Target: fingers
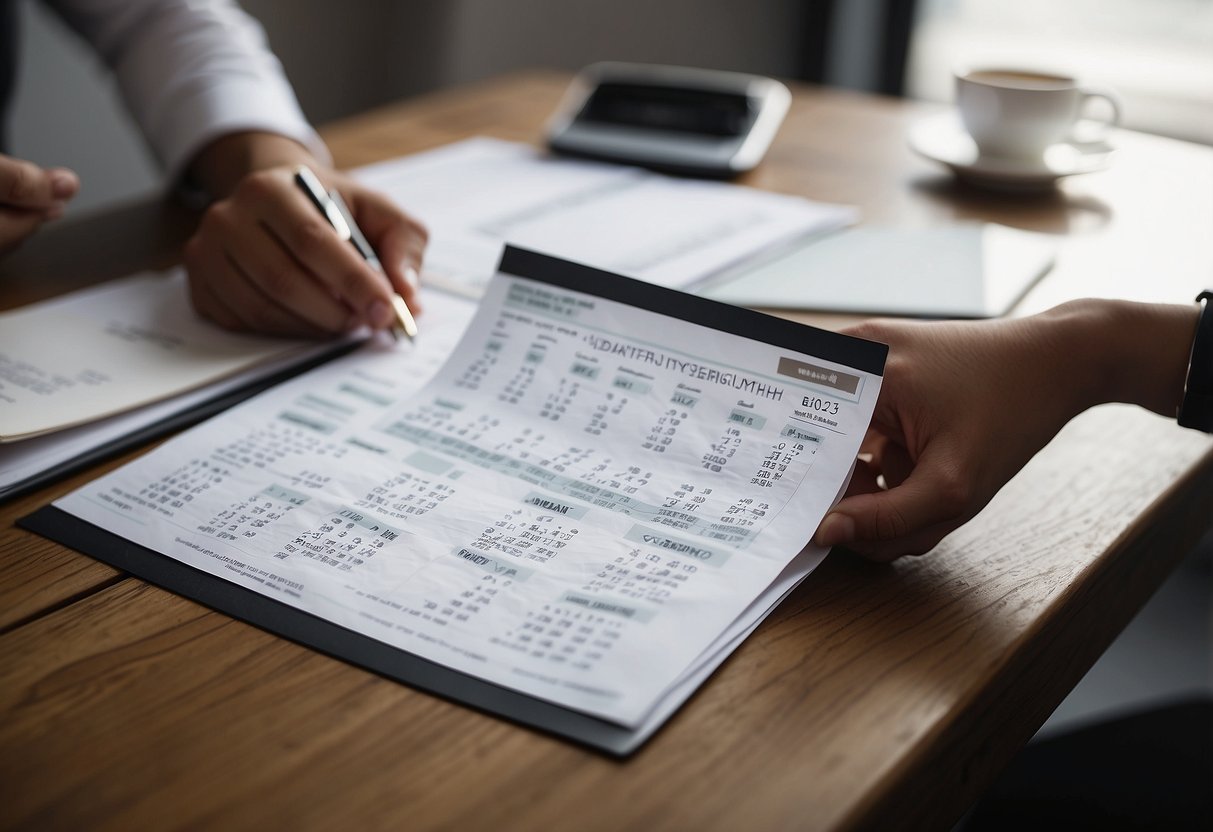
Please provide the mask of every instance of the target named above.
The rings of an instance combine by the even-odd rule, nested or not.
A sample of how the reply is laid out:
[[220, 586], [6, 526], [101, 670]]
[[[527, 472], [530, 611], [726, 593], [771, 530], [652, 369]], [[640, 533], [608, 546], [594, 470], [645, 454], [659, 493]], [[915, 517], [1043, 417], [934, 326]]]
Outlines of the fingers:
[[[330, 295], [338, 298], [368, 325], [377, 329], [389, 326], [392, 320], [390, 304], [391, 287], [387, 280], [362, 259], [348, 242], [343, 240], [289, 178], [289, 171], [277, 175], [260, 174], [249, 178], [237, 189], [234, 200], [241, 202], [246, 213], [254, 214], [278, 242], [299, 263], [299, 273], [306, 269]], [[293, 297], [285, 303], [296, 313], [305, 313], [298, 298]]]
[[44, 222], [55, 219], [63, 214], [66, 202], [79, 190], [79, 180], [72, 171], [62, 168], [44, 169], [33, 163], [0, 154], [0, 253], [15, 249]]
[[[333, 331], [324, 329], [296, 315], [265, 294], [243, 268], [224, 251], [214, 246], [207, 246], [196, 236], [187, 245], [186, 258], [191, 275], [190, 285], [191, 301], [198, 312], [226, 329], [243, 332], [255, 332], [283, 336], [315, 337]], [[207, 280], [192, 279], [195, 274], [207, 274]]]
[[855, 488], [826, 515], [813, 540], [821, 546], [845, 545], [858, 552], [884, 560], [907, 554], [921, 554], [933, 547], [947, 534], [971, 516], [972, 508], [971, 490], [961, 472], [947, 461], [950, 457], [933, 448], [902, 481], [891, 486], [888, 490], [855, 493]]
[[5, 208], [0, 208], [0, 252], [6, 252], [15, 248], [36, 231], [42, 223], [54, 217], [48, 216], [48, 212]]
[[[214, 269], [214, 286], [228, 293], [237, 291], [237, 284], [250, 284], [256, 294], [240, 289], [240, 296], [261, 306], [274, 306], [274, 311], [264, 310], [266, 327], [252, 326], [254, 330], [281, 333], [284, 321], [302, 322], [316, 332], [339, 333], [352, 328], [359, 320], [310, 269], [305, 268], [269, 229], [230, 206], [218, 206], [205, 221], [212, 224], [214, 238], [223, 244], [210, 246], [211, 251], [202, 252], [208, 269]], [[219, 250], [224, 254], [223, 258], [212, 257]]]
[[861, 457], [857, 461], [850, 481], [844, 494], [844, 498], [859, 494], [872, 493], [883, 490], [878, 480], [879, 472], [872, 464]]
[[375, 225], [379, 242], [394, 267], [394, 278], [376, 271], [329, 225], [321, 213], [293, 183], [290, 168], [278, 168], [246, 176], [230, 198], [212, 205], [186, 249], [185, 261], [190, 280], [191, 297], [199, 313], [228, 328], [286, 335], [337, 333], [365, 324], [377, 329], [389, 326], [394, 318], [390, 303], [397, 280], [407, 300], [416, 298], [404, 272], [407, 264], [418, 263], [425, 233], [385, 200], [372, 204], [365, 217]]
[[872, 456], [872, 465], [878, 472], [883, 481], [884, 488], [894, 488], [903, 484], [913, 471], [915, 467], [915, 463], [905, 448], [895, 441], [886, 439], [874, 446], [871, 452]]
[[0, 156], [0, 206], [44, 211], [56, 208], [62, 209], [62, 204], [75, 195], [79, 187], [79, 180], [72, 171], [62, 168], [44, 169], [30, 162], [6, 156]]
[[428, 240], [428, 232], [421, 223], [400, 209], [385, 196], [353, 184], [346, 184], [343, 190], [357, 222], [376, 251], [393, 290], [404, 298], [414, 315], [420, 311], [417, 276], [420, 270], [425, 247]]

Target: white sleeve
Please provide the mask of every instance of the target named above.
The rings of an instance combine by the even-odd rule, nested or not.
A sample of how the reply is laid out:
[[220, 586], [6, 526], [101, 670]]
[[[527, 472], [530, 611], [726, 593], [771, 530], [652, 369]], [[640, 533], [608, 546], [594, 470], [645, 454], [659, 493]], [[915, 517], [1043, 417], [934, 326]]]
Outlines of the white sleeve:
[[277, 58], [270, 52], [262, 27], [231, 0], [46, 0], [70, 26], [91, 43], [115, 75], [125, 101], [170, 180], [177, 179], [194, 155], [212, 140], [229, 133], [247, 130], [265, 130], [300, 141], [322, 160], [329, 161], [328, 151], [304, 116]]

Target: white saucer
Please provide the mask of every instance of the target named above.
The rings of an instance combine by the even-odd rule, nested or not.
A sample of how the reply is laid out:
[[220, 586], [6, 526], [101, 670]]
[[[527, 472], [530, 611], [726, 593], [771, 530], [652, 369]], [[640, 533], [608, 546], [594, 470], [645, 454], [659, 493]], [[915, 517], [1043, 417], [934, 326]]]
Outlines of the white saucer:
[[948, 112], [925, 119], [911, 129], [909, 143], [912, 149], [924, 157], [947, 166], [958, 177], [982, 186], [1013, 190], [1036, 190], [1053, 187], [1059, 178], [1068, 176], [1099, 171], [1109, 166], [1115, 149], [1105, 142], [1082, 143], [1059, 143], [1048, 148], [1039, 161], [981, 157], [974, 142], [964, 129], [955, 113]]

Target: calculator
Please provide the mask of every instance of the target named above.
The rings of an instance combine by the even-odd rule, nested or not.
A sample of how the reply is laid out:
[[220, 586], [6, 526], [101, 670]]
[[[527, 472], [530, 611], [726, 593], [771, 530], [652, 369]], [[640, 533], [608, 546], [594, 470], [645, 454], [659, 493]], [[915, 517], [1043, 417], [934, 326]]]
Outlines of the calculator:
[[787, 87], [774, 79], [743, 73], [650, 64], [604, 62], [591, 65], [577, 74], [547, 129], [548, 146], [556, 153], [637, 165], [690, 176], [729, 178], [753, 169], [766, 153], [788, 109], [791, 97]]

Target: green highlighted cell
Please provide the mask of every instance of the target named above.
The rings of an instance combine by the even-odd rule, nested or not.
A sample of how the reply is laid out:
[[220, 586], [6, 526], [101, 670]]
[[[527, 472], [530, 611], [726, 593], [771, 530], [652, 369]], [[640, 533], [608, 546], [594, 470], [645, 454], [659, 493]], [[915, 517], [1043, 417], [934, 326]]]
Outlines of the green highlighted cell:
[[698, 562], [718, 566], [728, 561], [729, 553], [724, 551], [711, 549], [700, 544], [670, 536], [664, 532], [638, 525], [634, 525], [625, 535], [626, 540], [657, 548], [675, 555], [693, 559]]
[[395, 400], [389, 397], [367, 389], [347, 383], [344, 383], [339, 386], [339, 391], [350, 395], [379, 406], [386, 406], [391, 404]]
[[317, 396], [313, 394], [305, 394], [295, 401], [302, 406], [315, 408], [329, 413], [338, 414], [345, 416], [355, 413], [355, 409], [347, 405]]
[[601, 368], [595, 365], [582, 362], [575, 362], [570, 369], [570, 374], [574, 376], [591, 380], [597, 379], [600, 373]]
[[627, 602], [570, 591], [566, 591], [560, 599], [560, 603], [567, 604], [583, 608], [593, 612], [613, 615], [623, 618], [647, 623], [655, 617], [655, 611]]
[[766, 418], [755, 413], [741, 409], [733, 409], [729, 416], [729, 421], [734, 424], [761, 429], [766, 425]]
[[617, 376], [612, 383], [612, 387], [629, 392], [637, 394], [643, 394], [649, 392], [651, 386], [648, 382], [638, 379], [625, 376]]
[[450, 461], [422, 451], [416, 451], [405, 459], [406, 463], [423, 471], [437, 475], [441, 475], [447, 472], [453, 465]]
[[802, 442], [808, 442], [818, 444], [822, 441], [821, 437], [802, 428], [796, 425], [788, 424], [781, 431], [780, 436]]
[[337, 425], [330, 423], [302, 414], [292, 411], [284, 411], [279, 414], [278, 418], [284, 421], [313, 430], [320, 433], [327, 435], [334, 433], [337, 429]]
[[543, 287], [526, 285], [516, 282], [509, 289], [506, 306], [543, 312], [566, 319], [576, 318], [580, 307], [589, 306], [575, 296], [564, 295]]
[[345, 440], [347, 444], [381, 455], [386, 454], [387, 450], [357, 437], [349, 437]]

